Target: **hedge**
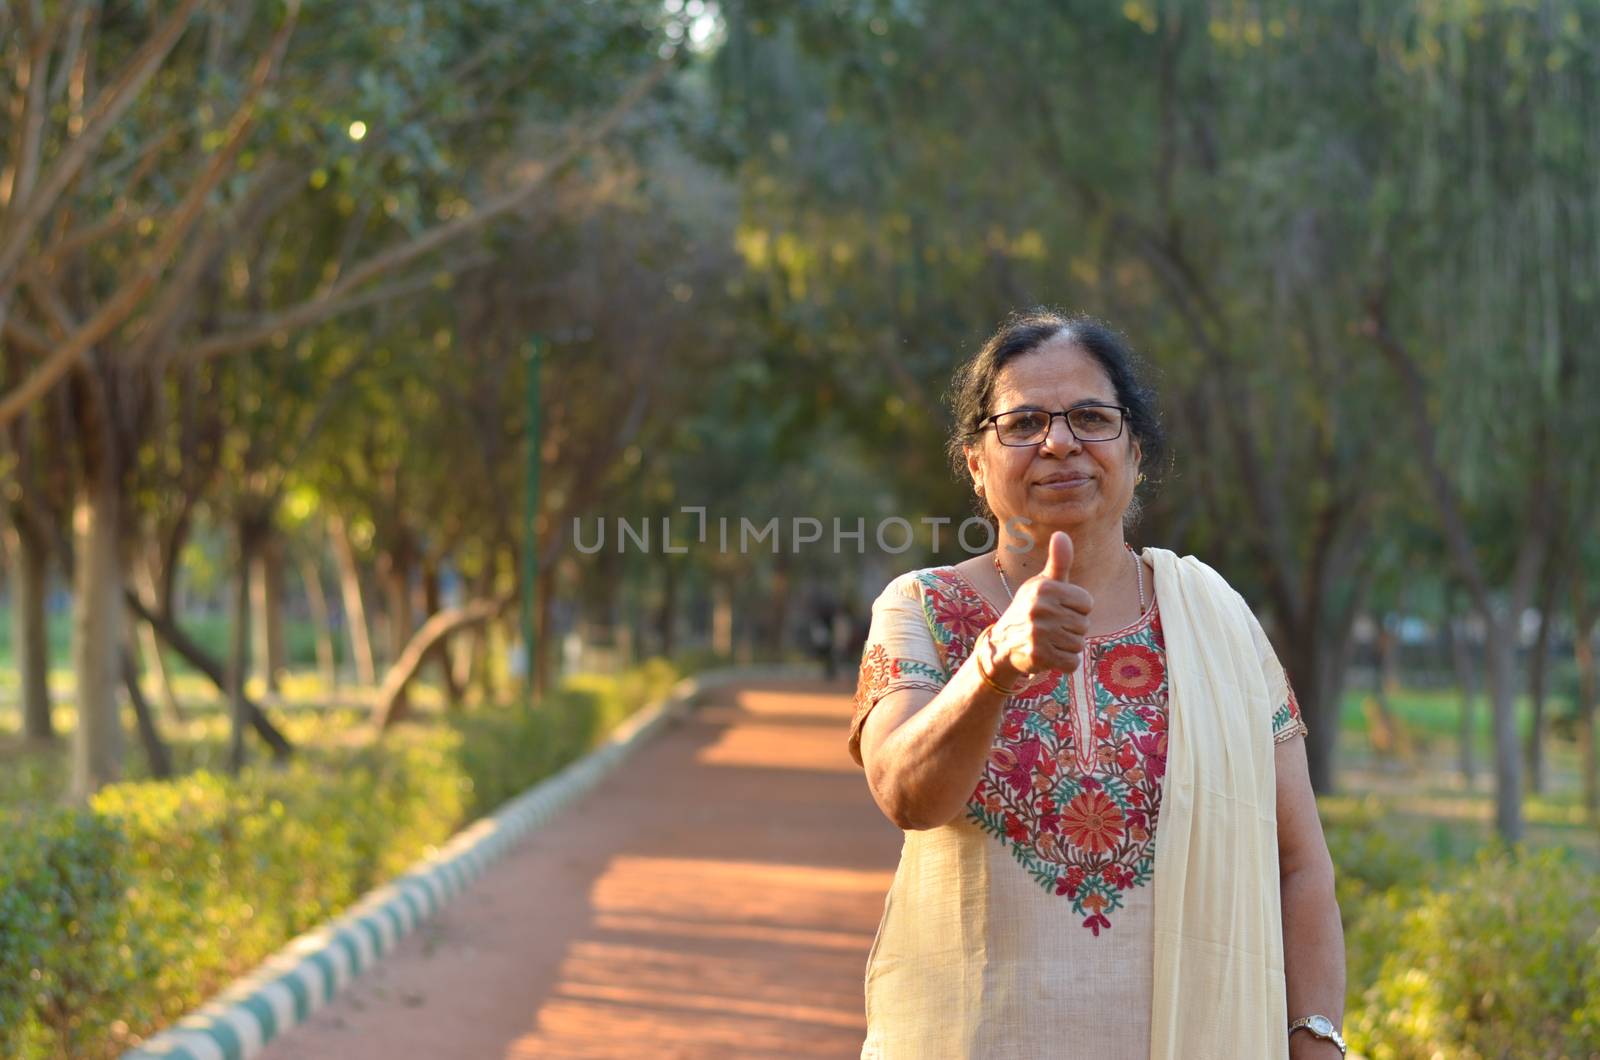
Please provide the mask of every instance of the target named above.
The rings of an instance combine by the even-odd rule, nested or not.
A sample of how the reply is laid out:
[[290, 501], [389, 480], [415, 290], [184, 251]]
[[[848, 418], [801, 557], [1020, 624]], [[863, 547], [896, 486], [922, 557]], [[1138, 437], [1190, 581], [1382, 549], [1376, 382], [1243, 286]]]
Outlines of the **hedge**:
[[533, 715], [506, 708], [402, 727], [376, 746], [310, 749], [286, 768], [259, 766], [232, 777], [201, 771], [170, 781], [139, 781], [107, 786], [83, 809], [43, 808], [0, 815], [0, 1057], [112, 1057], [193, 1008], [297, 935], [344, 910], [374, 886], [398, 874], [465, 824], [590, 750], [618, 721], [668, 690], [678, 674], [669, 664], [655, 662], [615, 678], [575, 678]]

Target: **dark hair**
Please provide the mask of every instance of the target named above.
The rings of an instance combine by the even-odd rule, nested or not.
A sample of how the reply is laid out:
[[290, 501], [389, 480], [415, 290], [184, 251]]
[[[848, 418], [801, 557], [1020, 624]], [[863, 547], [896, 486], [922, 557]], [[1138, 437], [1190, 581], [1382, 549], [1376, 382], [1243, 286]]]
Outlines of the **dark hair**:
[[[957, 368], [946, 396], [952, 411], [953, 428], [947, 447], [953, 472], [971, 482], [964, 449], [973, 443], [989, 414], [997, 377], [1006, 364], [1060, 337], [1090, 354], [1103, 369], [1112, 384], [1118, 402], [1128, 408], [1128, 426], [1131, 436], [1140, 442], [1147, 481], [1154, 481], [1165, 456], [1166, 440], [1158, 414], [1155, 390], [1143, 380], [1149, 370], [1122, 335], [1103, 322], [1086, 315], [1067, 315], [1043, 306], [1010, 315], [977, 353]], [[986, 501], [978, 497], [977, 506], [981, 514], [992, 517]], [[1137, 495], [1129, 514], [1137, 515]]]

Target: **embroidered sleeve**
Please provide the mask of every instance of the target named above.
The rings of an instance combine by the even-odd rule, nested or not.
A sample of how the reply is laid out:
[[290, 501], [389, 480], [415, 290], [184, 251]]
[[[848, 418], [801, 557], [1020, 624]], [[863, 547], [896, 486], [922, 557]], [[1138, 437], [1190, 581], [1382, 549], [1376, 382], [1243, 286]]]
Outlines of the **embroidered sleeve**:
[[1257, 654], [1262, 666], [1273, 711], [1271, 726], [1274, 744], [1308, 734], [1296, 696], [1270, 642], [1259, 622], [1252, 616], [1251, 627]]
[[863, 651], [848, 744], [852, 758], [859, 764], [863, 764], [860, 752], [861, 731], [868, 714], [884, 696], [901, 689], [918, 688], [936, 692], [943, 688], [947, 677], [921, 601], [919, 586], [913, 573], [908, 573], [891, 582], [873, 604], [870, 630]]

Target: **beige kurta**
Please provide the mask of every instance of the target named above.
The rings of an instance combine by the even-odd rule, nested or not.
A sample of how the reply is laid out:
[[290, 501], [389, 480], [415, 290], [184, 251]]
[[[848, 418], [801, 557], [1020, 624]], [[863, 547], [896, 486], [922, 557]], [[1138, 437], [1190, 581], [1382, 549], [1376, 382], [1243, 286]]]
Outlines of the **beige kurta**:
[[[1073, 675], [1043, 675], [1008, 701], [987, 765], [963, 816], [940, 828], [906, 832], [901, 858], [867, 963], [865, 985], [868, 1032], [862, 1058], [1092, 1058], [1096, 1060], [1145, 1060], [1150, 1056], [1156, 837], [1166, 762], [1169, 682], [1159, 609], [1155, 606], [1129, 628], [1090, 641], [1083, 666]], [[875, 601], [849, 744], [858, 762], [860, 725], [882, 696], [901, 688], [939, 689], [968, 656], [977, 633], [999, 616], [954, 567], [913, 571], [894, 580]], [[1278, 741], [1305, 733], [1296, 702], [1264, 634], [1252, 620], [1252, 637], [1276, 711], [1260, 723]]]

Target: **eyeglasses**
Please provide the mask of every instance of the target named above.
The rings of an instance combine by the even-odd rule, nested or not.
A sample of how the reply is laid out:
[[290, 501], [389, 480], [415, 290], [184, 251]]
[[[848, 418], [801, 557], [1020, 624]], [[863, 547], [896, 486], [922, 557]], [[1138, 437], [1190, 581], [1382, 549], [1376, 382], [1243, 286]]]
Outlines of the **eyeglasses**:
[[1018, 447], [1038, 444], [1046, 438], [1055, 418], [1062, 417], [1074, 437], [1081, 442], [1101, 442], [1114, 440], [1121, 435], [1127, 408], [1123, 406], [1092, 404], [1055, 412], [1033, 409], [1019, 409], [997, 414], [984, 420], [978, 428], [980, 432], [992, 423], [995, 427], [997, 438], [1004, 445]]

